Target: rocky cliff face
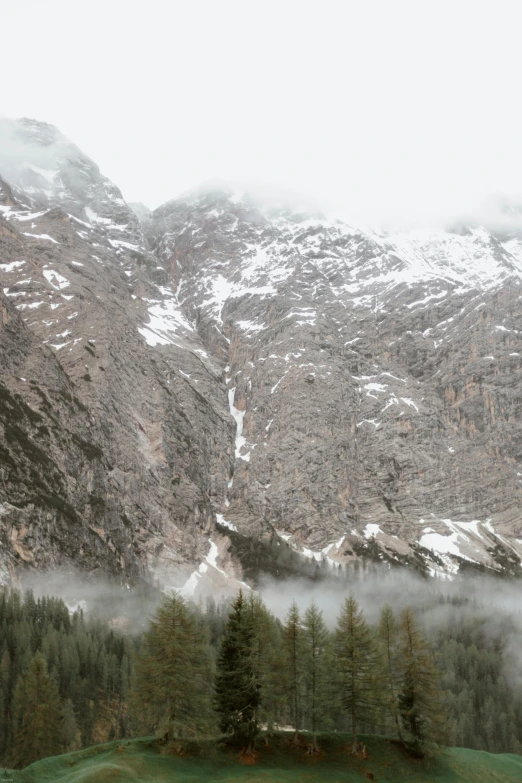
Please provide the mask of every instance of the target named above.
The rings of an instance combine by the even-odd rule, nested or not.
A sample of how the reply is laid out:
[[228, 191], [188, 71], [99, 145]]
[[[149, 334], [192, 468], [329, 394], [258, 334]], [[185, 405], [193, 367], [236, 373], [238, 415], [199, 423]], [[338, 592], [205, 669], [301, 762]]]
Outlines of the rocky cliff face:
[[151, 213], [140, 204], [131, 209], [97, 166], [50, 126], [23, 120], [8, 126], [10, 156], [0, 162], [0, 270], [2, 319], [0, 323], [0, 560], [5, 580], [19, 568], [67, 564], [192, 590], [241, 575], [241, 566], [232, 556], [227, 535], [264, 539], [274, 535], [308, 557], [344, 562], [361, 556], [411, 564], [432, 572], [485, 567], [517, 572], [522, 554], [521, 345], [522, 244], [516, 236], [498, 236], [477, 225], [455, 231], [384, 236], [281, 206], [221, 191], [195, 193], [168, 203]]

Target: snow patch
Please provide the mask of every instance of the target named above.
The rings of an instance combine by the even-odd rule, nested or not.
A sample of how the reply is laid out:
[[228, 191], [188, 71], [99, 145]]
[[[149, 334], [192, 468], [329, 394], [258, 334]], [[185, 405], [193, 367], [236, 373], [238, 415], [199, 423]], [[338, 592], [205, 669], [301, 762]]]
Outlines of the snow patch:
[[238, 529], [236, 525], [224, 519], [224, 516], [221, 514], [216, 514], [216, 518], [218, 523], [223, 526], [226, 527], [235, 532], [238, 532]]
[[148, 308], [149, 322], [138, 330], [145, 339], [148, 345], [152, 347], [159, 345], [177, 344], [174, 339], [175, 335], [178, 339], [180, 331], [195, 331], [181, 311], [177, 297], [170, 288], [159, 287], [160, 292], [164, 295], [165, 299], [151, 300], [143, 300], [151, 304]]
[[380, 425], [382, 423], [373, 419], [364, 419], [360, 422], [358, 422], [356, 426], [359, 427], [363, 425], [361, 424], [367, 423], [371, 424], [377, 429]]
[[61, 290], [70, 286], [70, 284], [68, 280], [57, 272], [53, 270], [43, 270], [43, 274], [51, 286], [56, 290]]
[[213, 568], [221, 574], [227, 579], [229, 579], [228, 574], [217, 565], [217, 557], [219, 552], [217, 544], [209, 538], [210, 549], [205, 559], [200, 565], [198, 569], [191, 574], [187, 580], [177, 592], [184, 597], [192, 597], [203, 574], [207, 573], [209, 566]]
[[370, 393], [373, 391], [380, 393], [385, 393], [387, 388], [387, 384], [381, 384], [373, 382], [364, 385], [363, 387], [366, 391], [366, 396], [371, 397], [378, 399], [376, 395]]
[[56, 244], [60, 244], [58, 241], [46, 234], [40, 234], [40, 235], [27, 232], [23, 232], [23, 235], [44, 240], [49, 241]]
[[12, 271], [15, 269], [22, 267], [27, 262], [23, 261], [16, 261], [4, 264], [0, 264], [0, 271], [7, 273]]
[[38, 301], [28, 304], [20, 304], [15, 307], [19, 310], [31, 309], [35, 309], [39, 307], [45, 303], [42, 301]]
[[244, 320], [236, 321], [236, 325], [243, 331], [247, 334], [250, 333], [257, 333], [261, 331], [265, 328], [265, 324], [258, 324], [253, 321]]
[[234, 406], [234, 402], [236, 387], [234, 387], [228, 391], [228, 396], [230, 412], [236, 423], [235, 457], [236, 459], [242, 459], [248, 463], [250, 460], [250, 452], [244, 455], [240, 453], [244, 446], [248, 445], [246, 439], [243, 435], [243, 423], [246, 410], [241, 411]]

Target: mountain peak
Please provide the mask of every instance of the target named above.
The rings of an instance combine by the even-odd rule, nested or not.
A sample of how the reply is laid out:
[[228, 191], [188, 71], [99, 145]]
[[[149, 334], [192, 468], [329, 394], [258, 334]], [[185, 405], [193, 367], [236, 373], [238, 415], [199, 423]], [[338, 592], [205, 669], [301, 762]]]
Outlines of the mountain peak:
[[44, 146], [48, 146], [53, 144], [60, 140], [65, 140], [63, 134], [59, 131], [57, 127], [51, 124], [30, 118], [22, 117], [13, 121], [15, 127], [19, 133], [23, 134], [28, 141], [35, 142]]
[[0, 146], [0, 268], [2, 295], [0, 326], [0, 432], [7, 472], [0, 470], [0, 512], [6, 535], [0, 545], [0, 571], [69, 563], [193, 591], [233, 585], [252, 567], [245, 538], [277, 559], [278, 541], [310, 560], [349, 564], [361, 557], [410, 565], [430, 573], [456, 573], [462, 566], [516, 572], [522, 553], [520, 534], [522, 321], [521, 301], [522, 245], [515, 237], [505, 240], [478, 224], [457, 232], [436, 230], [377, 233], [325, 218], [318, 209], [289, 195], [210, 183], [150, 211], [142, 205], [127, 206], [118, 188], [99, 172], [98, 166], [51, 126], [30, 121], [16, 125], [16, 144]]
[[59, 207], [65, 212], [87, 222], [115, 226], [119, 232], [122, 226], [127, 226], [128, 240], [134, 243], [142, 241], [137, 218], [133, 211], [128, 208], [119, 189], [107, 178], [102, 175], [97, 164], [58, 130], [55, 126], [28, 118], [17, 120], [0, 120], [0, 175], [18, 192], [23, 193], [36, 210]]

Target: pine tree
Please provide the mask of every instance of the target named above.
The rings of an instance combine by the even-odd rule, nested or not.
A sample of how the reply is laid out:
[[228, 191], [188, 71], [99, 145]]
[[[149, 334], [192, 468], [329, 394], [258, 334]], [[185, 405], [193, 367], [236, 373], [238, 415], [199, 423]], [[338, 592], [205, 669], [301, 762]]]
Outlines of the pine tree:
[[402, 740], [401, 729], [399, 718], [397, 695], [397, 643], [398, 631], [396, 619], [391, 606], [387, 603], [383, 608], [381, 613], [379, 629], [379, 636], [383, 651], [383, 656], [387, 699], [386, 700], [387, 706], [395, 727], [399, 740]]
[[421, 630], [417, 624], [412, 609], [406, 609], [401, 616], [399, 649], [400, 671], [400, 688], [398, 696], [398, 710], [407, 744], [416, 753], [423, 755], [429, 743], [442, 743], [445, 738], [445, 728], [440, 685], [440, 675], [435, 665], [430, 648]]
[[211, 725], [211, 712], [210, 697], [212, 668], [206, 633], [181, 596], [175, 595], [165, 598], [157, 610], [148, 630], [144, 635], [144, 643], [137, 660], [133, 699], [134, 705], [142, 710], [142, 716], [164, 735], [169, 741], [178, 736], [193, 736], [210, 731]]
[[341, 703], [350, 720], [352, 732], [352, 751], [357, 752], [357, 734], [361, 724], [372, 724], [382, 703], [379, 687], [382, 683], [382, 661], [375, 637], [365, 620], [354, 597], [350, 596], [345, 602], [341, 611], [335, 635], [335, 652], [339, 679]]
[[218, 656], [215, 690], [215, 706], [220, 718], [220, 727], [223, 732], [232, 735], [233, 741], [243, 746], [246, 753], [252, 753], [255, 741], [259, 731], [259, 711], [261, 703], [261, 692], [258, 663], [255, 657], [255, 632], [252, 614], [241, 590], [231, 608]]
[[303, 625], [303, 664], [307, 711], [313, 738], [312, 742], [314, 750], [318, 750], [317, 741], [317, 732], [320, 726], [325, 722], [330, 701], [329, 684], [331, 661], [329, 654], [330, 650], [330, 635], [324, 622], [322, 613], [313, 601], [311, 606], [306, 610]]
[[287, 677], [287, 693], [290, 710], [291, 720], [295, 728], [294, 739], [297, 743], [300, 720], [300, 702], [303, 673], [303, 636], [299, 611], [296, 603], [293, 602], [288, 613], [287, 619], [283, 629], [283, 647], [286, 659]]
[[70, 699], [66, 699], [63, 703], [60, 710], [60, 729], [61, 743], [65, 752], [70, 752], [74, 750], [78, 750], [81, 746], [81, 739], [72, 702]]
[[1, 657], [0, 662], [0, 686], [6, 693], [9, 685], [11, 672], [11, 658], [8, 649], [5, 649]]
[[251, 593], [248, 599], [248, 607], [251, 614], [254, 631], [253, 657], [257, 668], [260, 690], [260, 704], [258, 715], [260, 722], [265, 723], [270, 732], [276, 723], [280, 723], [285, 704], [285, 668], [282, 647], [280, 625], [268, 610], [259, 596]]
[[9, 652], [6, 648], [0, 659], [0, 760], [5, 757], [8, 747], [8, 710], [10, 690], [11, 674], [11, 661]]
[[41, 653], [36, 653], [31, 662], [28, 671], [20, 676], [16, 686], [13, 703], [14, 721], [15, 728], [12, 755], [13, 767], [23, 767], [47, 756], [56, 754], [60, 751], [59, 724], [59, 699], [56, 684], [48, 674], [46, 662]]

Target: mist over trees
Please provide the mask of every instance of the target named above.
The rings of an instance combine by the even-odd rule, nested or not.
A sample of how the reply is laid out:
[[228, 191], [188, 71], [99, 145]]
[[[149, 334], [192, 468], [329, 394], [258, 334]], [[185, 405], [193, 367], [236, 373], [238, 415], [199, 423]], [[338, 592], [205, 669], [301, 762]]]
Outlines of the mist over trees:
[[435, 596], [415, 609], [381, 605], [380, 615], [368, 613], [352, 594], [345, 598], [334, 625], [314, 602], [302, 611], [294, 604], [281, 620], [268, 610], [259, 594], [239, 594], [233, 602], [189, 604], [177, 595], [163, 598], [145, 633], [129, 634], [77, 612], [71, 613], [60, 598], [35, 598], [31, 592], [0, 591], [0, 765], [20, 767], [47, 755], [73, 750], [113, 738], [155, 734], [168, 742], [178, 738], [226, 736], [244, 752], [251, 753], [259, 733], [283, 727], [307, 741], [310, 754], [321, 747], [321, 732], [338, 731], [350, 733], [355, 752], [362, 735], [376, 732], [404, 742], [413, 752], [422, 755], [432, 742], [500, 752], [522, 752], [522, 672], [517, 619], [505, 613], [495, 615], [464, 598]]
[[131, 641], [103, 623], [85, 618], [81, 609], [71, 615], [63, 600], [56, 598], [34, 598], [32, 591], [23, 595], [14, 591], [0, 591], [0, 765], [24, 766], [45, 756], [77, 749], [128, 733], [127, 704], [131, 671]]

